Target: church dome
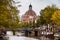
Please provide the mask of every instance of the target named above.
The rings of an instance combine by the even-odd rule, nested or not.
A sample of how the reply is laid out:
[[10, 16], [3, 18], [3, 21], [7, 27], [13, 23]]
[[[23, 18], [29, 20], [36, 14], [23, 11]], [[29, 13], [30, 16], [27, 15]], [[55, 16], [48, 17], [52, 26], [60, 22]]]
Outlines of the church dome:
[[25, 14], [25, 15], [36, 16], [36, 13], [32, 10], [28, 10]]
[[32, 9], [32, 5], [30, 3], [29, 8], [29, 9], [25, 14], [25, 15], [36, 16], [36, 14]]

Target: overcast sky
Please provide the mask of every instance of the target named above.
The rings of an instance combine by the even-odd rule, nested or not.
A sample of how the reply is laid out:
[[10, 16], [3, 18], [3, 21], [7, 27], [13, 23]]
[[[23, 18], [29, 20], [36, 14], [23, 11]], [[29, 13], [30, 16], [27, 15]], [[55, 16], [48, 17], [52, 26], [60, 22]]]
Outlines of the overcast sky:
[[23, 15], [29, 8], [29, 7], [30, 2], [33, 8], [32, 9], [37, 13], [35, 14], [39, 15], [40, 10], [45, 8], [46, 6], [54, 4], [58, 7], [60, 7], [60, 0], [15, 0], [16, 2], [20, 1], [20, 3], [16, 5], [22, 5], [22, 6], [17, 8], [20, 10], [20, 14], [18, 15]]

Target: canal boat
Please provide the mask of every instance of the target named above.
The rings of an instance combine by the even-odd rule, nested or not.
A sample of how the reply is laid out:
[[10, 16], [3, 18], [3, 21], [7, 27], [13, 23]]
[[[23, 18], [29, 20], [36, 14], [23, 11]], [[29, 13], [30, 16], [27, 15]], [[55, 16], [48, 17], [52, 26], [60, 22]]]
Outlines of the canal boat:
[[48, 32], [44, 31], [40, 34], [45, 35], [50, 35], [54, 33], [52, 32]]

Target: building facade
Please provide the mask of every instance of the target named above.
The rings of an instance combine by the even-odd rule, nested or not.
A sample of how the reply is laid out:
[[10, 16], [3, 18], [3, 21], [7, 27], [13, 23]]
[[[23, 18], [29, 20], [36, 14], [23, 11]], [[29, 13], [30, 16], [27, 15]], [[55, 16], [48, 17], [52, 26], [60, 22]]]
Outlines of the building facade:
[[38, 17], [34, 11], [32, 9], [32, 5], [30, 3], [29, 8], [28, 12], [27, 10], [26, 12], [22, 17], [22, 22], [27, 22], [27, 23], [35, 21], [36, 22], [38, 18]]

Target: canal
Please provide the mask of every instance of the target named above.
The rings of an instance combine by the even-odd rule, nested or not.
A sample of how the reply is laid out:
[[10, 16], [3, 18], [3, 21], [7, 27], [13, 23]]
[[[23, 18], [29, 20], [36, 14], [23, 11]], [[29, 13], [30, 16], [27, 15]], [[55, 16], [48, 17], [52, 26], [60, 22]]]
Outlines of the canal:
[[[20, 36], [24, 33], [16, 33], [16, 35], [12, 35], [14, 34], [10, 31], [8, 31], [7, 34], [7, 39], [10, 40], [37, 40], [39, 39], [28, 37], [24, 36]], [[3, 38], [2, 40], [4, 40]]]
[[[13, 36], [12, 32], [10, 31], [7, 32], [7, 40], [55, 40], [55, 39], [44, 36], [41, 36], [39, 39], [32, 37], [20, 36], [24, 34], [22, 33], [17, 33], [17, 34]], [[6, 40], [6, 39], [0, 38], [0, 40]], [[19, 34], [19, 35], [18, 36], [18, 34]]]

